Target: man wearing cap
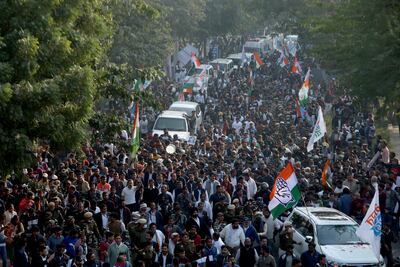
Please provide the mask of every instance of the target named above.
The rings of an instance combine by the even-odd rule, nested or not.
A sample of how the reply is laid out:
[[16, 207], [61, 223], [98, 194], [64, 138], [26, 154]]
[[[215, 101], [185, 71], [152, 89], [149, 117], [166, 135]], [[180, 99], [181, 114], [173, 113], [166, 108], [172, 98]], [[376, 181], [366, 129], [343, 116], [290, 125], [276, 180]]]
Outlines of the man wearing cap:
[[128, 230], [131, 242], [131, 247], [133, 251], [132, 258], [134, 261], [136, 258], [138, 250], [142, 249], [144, 248], [147, 241], [146, 238], [146, 234], [145, 227], [147, 223], [147, 220], [143, 218], [139, 218], [135, 223], [131, 222], [128, 226]]
[[293, 240], [293, 234], [292, 223], [289, 221], [285, 221], [283, 230], [279, 236], [279, 242], [280, 240], [279, 246], [280, 244], [279, 255], [285, 254], [284, 253], [287, 251], [289, 250], [287, 249], [294, 246], [292, 245], [297, 243]]
[[82, 227], [86, 236], [87, 243], [89, 247], [94, 248], [96, 248], [98, 244], [98, 241], [100, 237], [100, 233], [98, 229], [97, 225], [93, 219], [93, 213], [91, 212], [85, 212], [84, 215], [84, 220], [82, 223]]
[[241, 244], [244, 244], [245, 238], [245, 234], [243, 230], [240, 226], [239, 223], [239, 219], [235, 218], [232, 223], [224, 227], [220, 234], [221, 238], [224, 239], [225, 244], [235, 252], [237, 251]]
[[315, 248], [316, 246], [314, 242], [310, 242], [308, 245], [308, 250], [304, 252], [301, 256], [301, 260], [302, 266], [318, 267], [317, 266], [317, 265], [319, 262], [320, 255], [316, 250]]
[[245, 235], [246, 238], [250, 238], [254, 243], [254, 245], [256, 248], [259, 244], [259, 236], [256, 230], [252, 224], [251, 226], [251, 220], [249, 217], [245, 217], [243, 221], [242, 227], [244, 231]]

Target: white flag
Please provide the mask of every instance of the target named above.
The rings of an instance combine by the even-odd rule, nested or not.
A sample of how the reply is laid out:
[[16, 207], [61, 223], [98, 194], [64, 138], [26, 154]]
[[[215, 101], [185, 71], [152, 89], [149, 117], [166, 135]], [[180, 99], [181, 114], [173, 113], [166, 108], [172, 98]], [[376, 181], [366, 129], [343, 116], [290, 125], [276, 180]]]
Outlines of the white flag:
[[377, 184], [374, 184], [375, 189], [375, 193], [367, 212], [360, 226], [356, 232], [357, 235], [362, 241], [367, 242], [371, 245], [374, 253], [379, 261], [380, 259], [381, 235], [381, 228], [382, 224], [381, 219], [381, 215], [379, 203], [379, 192]]
[[326, 131], [326, 125], [323, 116], [322, 110], [320, 106], [319, 105], [318, 116], [317, 121], [314, 127], [312, 135], [308, 143], [307, 148], [307, 152], [310, 152], [313, 148], [313, 144], [319, 140], [325, 135]]

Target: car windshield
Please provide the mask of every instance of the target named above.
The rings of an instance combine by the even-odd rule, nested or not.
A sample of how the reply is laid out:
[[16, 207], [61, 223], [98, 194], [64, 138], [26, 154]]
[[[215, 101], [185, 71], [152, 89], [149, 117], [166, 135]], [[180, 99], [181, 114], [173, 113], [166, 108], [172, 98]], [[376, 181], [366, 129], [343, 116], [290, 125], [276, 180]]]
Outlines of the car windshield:
[[188, 115], [191, 116], [193, 110], [192, 108], [188, 108], [177, 106], [172, 106], [174, 107], [170, 107], [169, 110], [176, 111], [180, 111], [184, 112]]
[[170, 131], [187, 131], [187, 127], [185, 121], [185, 119], [175, 118], [159, 118], [156, 122], [155, 126], [154, 127], [155, 130], [162, 130], [167, 129]]
[[317, 231], [318, 241], [320, 245], [336, 245], [353, 244], [362, 242], [356, 234], [357, 225], [317, 225]]

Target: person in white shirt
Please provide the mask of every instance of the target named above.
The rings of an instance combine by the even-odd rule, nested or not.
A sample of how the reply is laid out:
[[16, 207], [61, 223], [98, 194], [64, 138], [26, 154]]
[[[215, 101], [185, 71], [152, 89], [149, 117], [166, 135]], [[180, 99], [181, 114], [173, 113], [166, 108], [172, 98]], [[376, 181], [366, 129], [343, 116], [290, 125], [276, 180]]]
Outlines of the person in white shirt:
[[201, 194], [200, 196], [200, 200], [196, 202], [196, 207], [198, 207], [200, 202], [204, 204], [203, 211], [205, 211], [206, 212], [208, 217], [212, 220], [213, 218], [213, 214], [212, 207], [209, 201], [206, 200], [206, 194]]
[[200, 93], [196, 95], [195, 98], [195, 102], [199, 103], [200, 104], [204, 104], [205, 102], [204, 95]]
[[242, 126], [242, 122], [237, 120], [235, 117], [234, 120], [232, 124], [232, 128], [235, 129], [236, 134], [238, 134], [239, 135], [243, 125]]
[[239, 248], [241, 244], [244, 245], [245, 238], [245, 234], [242, 227], [239, 226], [239, 221], [238, 219], [234, 219], [232, 223], [225, 226], [221, 232], [220, 233], [221, 238], [222, 238], [227, 246], [231, 248], [235, 251]]
[[133, 186], [133, 180], [131, 179], [129, 179], [127, 185], [122, 191], [121, 195], [123, 198], [127, 207], [133, 212], [134, 211], [134, 207], [136, 203], [136, 196], [135, 198], [136, 192], [136, 188], [137, 187]]
[[8, 204], [7, 205], [7, 209], [4, 213], [5, 218], [4, 219], [4, 224], [6, 225], [10, 222], [13, 217], [17, 215], [17, 213], [14, 209], [14, 205], [10, 203]]
[[146, 116], [147, 115], [143, 115], [139, 123], [140, 127], [141, 134], [143, 135], [147, 135], [148, 131], [148, 120]]
[[151, 223], [149, 226], [150, 231], [153, 233], [152, 241], [156, 243], [157, 244], [159, 248], [161, 248], [165, 242], [165, 236], [161, 231], [157, 229], [157, 227], [155, 223]]
[[249, 199], [253, 199], [255, 194], [257, 193], [257, 187], [256, 183], [254, 179], [250, 177], [250, 170], [245, 170], [244, 175], [245, 180], [246, 184], [247, 192], [247, 198]]
[[221, 236], [217, 233], [213, 233], [213, 246], [217, 248], [217, 254], [221, 254], [221, 247], [225, 245], [225, 244], [220, 237]]

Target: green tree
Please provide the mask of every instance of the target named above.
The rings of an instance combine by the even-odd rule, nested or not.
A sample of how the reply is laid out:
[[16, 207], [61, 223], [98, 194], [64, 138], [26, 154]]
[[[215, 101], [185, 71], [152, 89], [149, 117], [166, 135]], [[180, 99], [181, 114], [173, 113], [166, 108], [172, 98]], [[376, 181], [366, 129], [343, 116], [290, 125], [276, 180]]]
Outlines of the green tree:
[[124, 1], [116, 0], [112, 0], [110, 4], [116, 28], [113, 38], [113, 42], [108, 54], [111, 62], [121, 64], [126, 63], [135, 68], [145, 68], [161, 66], [167, 57], [172, 52], [173, 44], [170, 27], [166, 20], [166, 13], [162, 10], [146, 3], [142, 0], [128, 0]]
[[[383, 107], [391, 109], [400, 101], [400, 64], [399, 60], [400, 52], [400, 5], [398, 1], [386, 0], [374, 0], [368, 1], [352, 0], [350, 1], [339, 1], [329, 7], [329, 12], [324, 16], [312, 17], [307, 22], [313, 37], [314, 51], [322, 60], [322, 65], [340, 77], [344, 84], [355, 96], [373, 103], [378, 97], [385, 103]], [[320, 5], [319, 1], [313, 1]]]
[[97, 88], [96, 79], [96, 68], [103, 59], [105, 50], [109, 47], [111, 34], [111, 14], [101, 1], [91, 0], [58, 1], [54, 0], [15, 0], [15, 1], [0, 1], [0, 141], [0, 172], [4, 174], [12, 170], [18, 171], [33, 161], [32, 152], [36, 144], [47, 143], [56, 151], [77, 148], [86, 135], [86, 126], [92, 114], [93, 100]]
[[150, 3], [152, 3], [160, 9], [165, 15], [166, 21], [169, 25], [171, 29], [173, 37], [175, 41], [181, 40], [186, 41], [192, 41], [197, 38], [197, 33], [199, 28], [204, 27], [201, 24], [202, 20], [206, 17], [205, 11], [205, 7], [207, 0], [195, 0], [197, 1], [189, 0], [149, 0]]

